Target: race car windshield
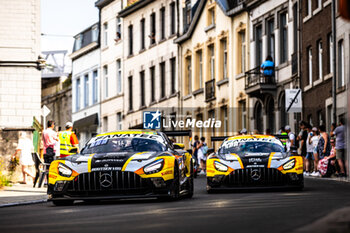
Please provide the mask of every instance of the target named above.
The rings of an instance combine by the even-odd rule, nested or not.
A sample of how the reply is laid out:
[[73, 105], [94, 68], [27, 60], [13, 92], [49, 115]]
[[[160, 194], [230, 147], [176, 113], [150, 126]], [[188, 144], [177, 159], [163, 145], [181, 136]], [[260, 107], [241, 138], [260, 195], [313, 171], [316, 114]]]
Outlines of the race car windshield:
[[251, 141], [245, 142], [232, 142], [232, 143], [229, 141], [224, 143], [221, 147], [219, 151], [220, 154], [228, 154], [232, 153], [236, 154], [240, 156], [249, 153], [267, 153], [269, 154], [273, 152], [284, 152], [284, 147], [276, 143], [268, 142]]
[[157, 152], [166, 151], [166, 146], [156, 140], [151, 139], [139, 138], [116, 138], [114, 139], [108, 139], [98, 140], [93, 142], [89, 144], [83, 149], [82, 154], [106, 153], [119, 152], [143, 152], [148, 151]]

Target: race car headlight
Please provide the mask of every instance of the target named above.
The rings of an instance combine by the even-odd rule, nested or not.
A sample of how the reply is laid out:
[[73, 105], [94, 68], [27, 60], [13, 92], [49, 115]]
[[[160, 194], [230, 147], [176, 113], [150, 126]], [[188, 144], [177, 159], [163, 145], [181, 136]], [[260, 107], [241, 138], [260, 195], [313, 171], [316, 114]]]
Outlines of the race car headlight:
[[295, 159], [293, 159], [289, 161], [283, 165], [283, 169], [285, 170], [289, 170], [293, 168], [294, 168], [295, 164]]
[[229, 168], [225, 165], [217, 161], [214, 162], [215, 169], [221, 172], [226, 172], [228, 169]]
[[58, 168], [58, 174], [61, 176], [65, 177], [69, 177], [71, 176], [73, 171], [68, 167], [65, 165], [61, 163], [59, 163]]
[[157, 160], [148, 165], [146, 165], [143, 169], [145, 174], [151, 174], [156, 173], [162, 170], [164, 163], [164, 159], [160, 159], [158, 160]]

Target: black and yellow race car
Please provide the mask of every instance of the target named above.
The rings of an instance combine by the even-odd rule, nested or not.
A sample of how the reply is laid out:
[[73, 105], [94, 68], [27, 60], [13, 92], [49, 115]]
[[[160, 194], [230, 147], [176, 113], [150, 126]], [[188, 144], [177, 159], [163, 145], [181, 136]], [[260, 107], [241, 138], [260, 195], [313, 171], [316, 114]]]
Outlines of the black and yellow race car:
[[290, 153], [285, 152], [285, 148], [279, 139], [274, 136], [258, 135], [244, 135], [240, 136], [230, 137], [225, 139], [217, 152], [210, 155], [207, 160], [207, 190], [209, 193], [220, 189], [235, 189], [283, 187], [290, 187], [300, 189], [304, 188], [303, 169], [303, 160], [301, 156], [296, 156]]
[[90, 140], [82, 150], [80, 154], [73, 155], [68, 157], [53, 161], [50, 166], [48, 190], [49, 198], [55, 205], [66, 205], [73, 204], [73, 200], [90, 200], [113, 199], [156, 197], [168, 199], [176, 199], [180, 196], [192, 197], [193, 193], [193, 165], [192, 156], [175, 150], [173, 144], [164, 133], [151, 131], [122, 131], [98, 135]]

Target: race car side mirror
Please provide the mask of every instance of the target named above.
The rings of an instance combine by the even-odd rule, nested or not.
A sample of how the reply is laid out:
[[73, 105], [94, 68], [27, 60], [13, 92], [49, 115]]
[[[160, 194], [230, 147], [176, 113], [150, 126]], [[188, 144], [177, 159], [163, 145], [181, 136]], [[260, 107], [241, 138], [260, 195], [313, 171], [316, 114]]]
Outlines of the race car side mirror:
[[78, 151], [78, 149], [77, 148], [73, 148], [69, 150], [69, 153], [74, 153], [75, 155]]

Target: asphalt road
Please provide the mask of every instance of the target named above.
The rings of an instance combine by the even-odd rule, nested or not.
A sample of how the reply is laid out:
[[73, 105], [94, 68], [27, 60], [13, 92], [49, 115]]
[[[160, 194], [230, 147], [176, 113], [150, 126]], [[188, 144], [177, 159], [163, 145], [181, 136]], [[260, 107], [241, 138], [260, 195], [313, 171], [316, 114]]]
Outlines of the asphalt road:
[[164, 232], [257, 232], [290, 232], [316, 221], [335, 210], [350, 205], [350, 183], [316, 179], [306, 179], [305, 184], [306, 188], [302, 191], [275, 191], [243, 192], [211, 194], [207, 194], [205, 190], [205, 178], [201, 177], [195, 180], [195, 196], [191, 199], [185, 199], [174, 202], [162, 202], [155, 200], [124, 200], [103, 202], [96, 205], [79, 202], [70, 207], [56, 207], [51, 203], [46, 203], [4, 208], [0, 209], [0, 232], [71, 232], [155, 232], [159, 233]]

